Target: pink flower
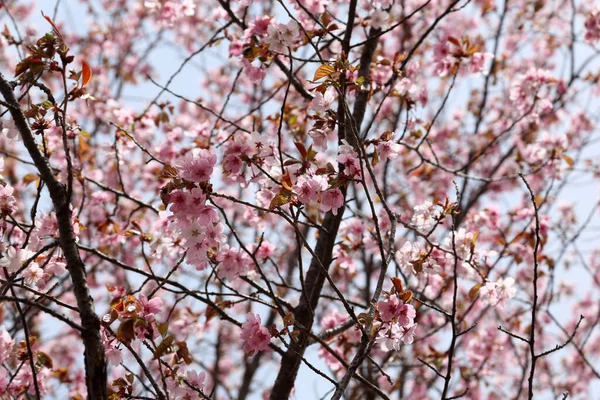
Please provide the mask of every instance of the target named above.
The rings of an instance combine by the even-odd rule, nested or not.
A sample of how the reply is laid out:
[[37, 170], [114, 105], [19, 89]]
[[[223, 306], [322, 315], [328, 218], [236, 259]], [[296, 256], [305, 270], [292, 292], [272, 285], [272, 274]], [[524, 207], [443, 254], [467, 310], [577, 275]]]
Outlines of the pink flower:
[[411, 273], [416, 274], [416, 270], [414, 268], [413, 262], [418, 260], [420, 256], [421, 246], [419, 242], [412, 243], [407, 240], [396, 254], [396, 259], [400, 267], [407, 270], [413, 272]]
[[391, 295], [387, 300], [378, 302], [377, 307], [383, 321], [385, 322], [389, 322], [395, 317], [397, 312], [400, 305], [400, 301], [397, 295]]
[[241, 158], [236, 154], [229, 154], [224, 158], [223, 163], [224, 170], [229, 173], [238, 174], [242, 168], [243, 164], [243, 162]]
[[390, 322], [397, 321], [401, 326], [406, 327], [410, 326], [414, 323], [414, 319], [416, 316], [416, 311], [412, 305], [401, 303], [399, 297], [396, 295], [391, 295], [388, 299], [378, 302], [377, 307], [381, 317], [382, 321], [389, 323]]
[[336, 216], [338, 209], [342, 207], [344, 202], [344, 197], [342, 193], [338, 188], [333, 188], [335, 189], [330, 189], [322, 193], [322, 197], [321, 210], [325, 212], [330, 211]]
[[418, 89], [417, 89], [416, 85], [414, 85], [410, 79], [406, 78], [402, 78], [395, 86], [395, 88], [401, 96], [405, 96], [409, 98], [416, 94]]
[[402, 337], [403, 333], [402, 328], [397, 324], [386, 324], [379, 332], [376, 342], [381, 346], [382, 351], [386, 351], [400, 350]]
[[217, 247], [218, 246], [225, 241], [225, 235], [223, 235], [224, 227], [221, 223], [215, 223], [217, 224], [212, 224], [207, 227], [205, 233], [205, 239], [209, 246]]
[[181, 3], [181, 8], [184, 15], [190, 17], [195, 15], [196, 3], [195, 5], [194, 0], [183, 0], [182, 5]]
[[416, 316], [416, 311], [412, 305], [408, 304], [403, 304], [398, 307], [397, 316], [398, 321], [403, 327], [412, 326], [414, 323], [414, 319]]
[[387, 141], [383, 141], [378, 144], [376, 149], [378, 154], [381, 161], [385, 161], [389, 159], [393, 159], [397, 158], [401, 148], [399, 144], [392, 140]]
[[[190, 385], [194, 386], [194, 387], [199, 389], [202, 390], [205, 382], [206, 374], [204, 371], [198, 373], [194, 370], [189, 370], [186, 374], [186, 379]], [[192, 396], [195, 394], [191, 394]]]
[[9, 378], [8, 373], [3, 367], [1, 370], [0, 368], [0, 395], [3, 395], [8, 393]]
[[260, 259], [264, 260], [273, 255], [274, 253], [275, 247], [273, 244], [266, 240], [265, 240], [260, 243], [260, 247], [256, 251], [256, 257]]
[[242, 55], [244, 50], [244, 42], [241, 40], [233, 40], [230, 45], [229, 54], [232, 57], [237, 57]]
[[142, 313], [144, 318], [149, 321], [154, 320], [155, 315], [159, 314], [163, 308], [163, 300], [159, 297], [153, 297], [152, 299], [148, 300], [146, 296], [142, 294], [138, 298], [142, 306]]
[[597, 7], [588, 14], [584, 24], [585, 30], [585, 39], [587, 43], [592, 45], [600, 39], [600, 6], [595, 6]]
[[5, 186], [0, 186], [0, 211], [5, 212], [3, 213], [11, 214], [17, 210], [16, 201], [15, 197], [13, 196], [14, 188], [8, 184]]
[[293, 187], [294, 191], [297, 195], [299, 201], [306, 204], [312, 201], [318, 201], [320, 195], [323, 190], [327, 189], [328, 185], [327, 179], [323, 176], [319, 175], [309, 176], [303, 175], [298, 178], [297, 184]]
[[385, 11], [381, 10], [375, 10], [371, 15], [371, 26], [375, 29], [382, 29], [386, 28], [388, 19], [389, 17], [389, 13]]
[[[475, 237], [473, 232], [469, 232], [464, 228], [459, 228], [459, 230], [454, 232], [454, 234], [450, 233], [444, 242], [445, 247], [451, 251], [455, 248], [458, 256], [460, 258], [463, 260], [468, 260], [472, 256], [473, 252], [473, 248], [475, 244]], [[450, 258], [453, 257], [451, 254], [447, 254]]]
[[0, 261], [0, 267], [6, 267], [9, 273], [15, 272], [20, 269], [24, 262], [25, 262], [35, 254], [31, 251], [26, 249], [21, 249], [10, 246], [8, 249], [6, 254]]
[[404, 344], [412, 344], [414, 341], [414, 337], [416, 333], [416, 329], [418, 325], [419, 324], [415, 323], [406, 329], [406, 327], [402, 335], [402, 340]]
[[42, 268], [40, 268], [38, 264], [33, 261], [22, 273], [26, 285], [32, 286], [37, 284], [39, 280], [43, 278], [44, 272]]
[[271, 337], [267, 329], [261, 325], [261, 320], [260, 315], [249, 313], [247, 315], [247, 321], [242, 326], [242, 330], [240, 334], [240, 339], [244, 341], [243, 350], [250, 356], [254, 355], [257, 351], [266, 351], [269, 347]]
[[3, 120], [1, 121], [0, 122], [0, 129], [3, 135], [12, 140], [15, 140], [20, 138], [18, 131], [15, 126], [14, 121], [10, 120]]
[[227, 280], [232, 281], [242, 275], [244, 275], [250, 271], [252, 265], [251, 260], [246, 253], [241, 250], [237, 250], [227, 245], [224, 245], [217, 256], [217, 261], [219, 261], [218, 272], [218, 276], [222, 278], [226, 278]]
[[330, 132], [324, 129], [313, 128], [307, 133], [313, 140], [313, 146], [319, 149], [326, 150], [328, 146], [328, 142], [329, 138], [328, 136]]
[[502, 309], [508, 299], [513, 298], [516, 294], [517, 289], [514, 287], [515, 281], [511, 276], [507, 278], [501, 278], [494, 282], [487, 281], [479, 290], [480, 297], [483, 303], [494, 307]]
[[411, 223], [416, 226], [420, 230], [425, 230], [429, 229], [433, 226], [434, 208], [433, 202], [426, 201], [421, 204], [413, 207], [414, 213], [411, 219]]
[[[36, 393], [35, 386], [33, 383], [34, 376], [29, 365], [28, 365], [21, 368], [17, 374], [13, 379], [12, 383], [14, 387], [21, 388], [27, 388], [27, 393], [32, 395]], [[38, 388], [41, 395], [46, 395], [48, 390], [47, 386], [49, 370], [43, 369], [37, 372], [36, 376], [37, 378]]]
[[469, 66], [469, 71], [475, 74], [479, 74], [484, 72], [484, 67], [488, 60], [494, 59], [494, 55], [491, 53], [487, 53], [475, 52], [472, 57]]
[[182, 178], [195, 182], [201, 182], [208, 181], [213, 171], [213, 168], [217, 160], [216, 155], [205, 149], [198, 149], [196, 148], [187, 153], [183, 159], [176, 166], [181, 172]]
[[283, 44], [288, 47], [291, 47], [295, 41], [299, 38], [300, 34], [300, 27], [298, 23], [294, 20], [290, 20], [287, 24], [281, 24], [277, 27], [281, 33], [283, 40]]
[[324, 112], [330, 109], [335, 101], [336, 97], [335, 90], [329, 87], [325, 92], [326, 93], [317, 92], [315, 96], [310, 103], [310, 107], [313, 111], [318, 112]]
[[258, 67], [253, 65], [244, 58], [243, 62], [245, 74], [251, 82], [257, 84], [261, 82], [265, 78], [266, 74], [266, 69]]
[[299, 38], [300, 30], [298, 23], [292, 20], [285, 24], [272, 23], [267, 30], [267, 36], [264, 41], [269, 45], [270, 50], [281, 53], [287, 52], [287, 48], [293, 46], [295, 41]]
[[402, 326], [397, 323], [386, 323], [379, 332], [378, 336], [376, 339], [376, 343], [380, 344], [382, 350], [387, 351], [400, 350], [402, 344], [408, 345], [413, 343], [416, 330], [418, 324], [412, 323], [408, 326]]
[[349, 145], [345, 142], [344, 144], [339, 147], [339, 154], [337, 158], [338, 163], [344, 166], [344, 173], [351, 177], [358, 175], [361, 170], [360, 164], [358, 159], [358, 155], [354, 149]]
[[116, 348], [111, 346], [110, 348], [106, 349], [105, 354], [106, 358], [110, 364], [114, 366], [118, 366], [121, 363], [122, 359], [122, 354], [120, 350]]
[[251, 38], [253, 35], [262, 36], [266, 35], [269, 27], [271, 23], [271, 17], [267, 16], [257, 16], [254, 21], [250, 22], [247, 29], [244, 33], [244, 38]]
[[172, 374], [174, 375], [166, 381], [169, 394], [171, 398], [178, 399], [184, 398], [188, 393], [187, 386], [184, 382], [184, 376], [176, 374]]
[[3, 328], [5, 327], [0, 327], [0, 364], [3, 364], [8, 358], [10, 354], [14, 344], [14, 340], [10, 336], [8, 332]]

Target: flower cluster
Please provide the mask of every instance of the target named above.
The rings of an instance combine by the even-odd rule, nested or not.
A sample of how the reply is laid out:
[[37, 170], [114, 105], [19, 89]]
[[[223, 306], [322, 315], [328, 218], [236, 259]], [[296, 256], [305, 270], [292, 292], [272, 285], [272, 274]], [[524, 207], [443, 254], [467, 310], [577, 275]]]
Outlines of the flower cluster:
[[342, 192], [337, 188], [329, 188], [329, 184], [327, 178], [322, 175], [303, 175], [298, 178], [297, 183], [293, 186], [293, 190], [299, 202], [306, 204], [313, 203], [319, 203], [322, 211], [330, 211], [335, 215], [337, 215], [337, 211], [343, 204], [344, 198]]
[[216, 259], [219, 263], [218, 268], [218, 276], [232, 281], [242, 275], [244, 275], [252, 269], [252, 261], [248, 255], [240, 249], [235, 249], [226, 244], [225, 243], [220, 250]]
[[586, 42], [593, 45], [600, 39], [600, 6], [596, 6], [593, 10], [589, 12], [586, 19], [584, 24], [585, 28], [585, 38]]
[[196, 7], [194, 0], [181, 0], [177, 1], [167, 0], [145, 0], [143, 5], [148, 12], [154, 15], [158, 24], [164, 26], [172, 27], [181, 18], [194, 16]]
[[256, 314], [248, 313], [246, 322], [242, 324], [242, 329], [240, 335], [240, 339], [244, 342], [243, 349], [249, 356], [253, 356], [256, 352], [268, 350], [271, 337], [267, 328], [262, 326], [260, 315]]
[[38, 263], [33, 259], [34, 253], [27, 249], [20, 249], [11, 246], [7, 250], [6, 254], [0, 261], [0, 266], [5, 267], [9, 273], [15, 273], [20, 271], [22, 267], [26, 265], [25, 269], [21, 271], [21, 274], [24, 279], [26, 285], [43, 287], [45, 280], [49, 279], [49, 274], [45, 273]]
[[292, 48], [300, 36], [300, 28], [297, 22], [291, 19], [287, 24], [277, 23], [271, 23], [268, 28], [267, 32], [267, 36], [264, 40], [265, 43], [269, 45], [269, 49], [274, 52], [283, 53], [287, 53], [288, 48]]
[[167, 381], [167, 387], [169, 391], [169, 397], [175, 400], [202, 399], [207, 397], [203, 393], [206, 377], [206, 373], [203, 371], [199, 373], [195, 370], [191, 369], [184, 374], [177, 374], [168, 378]]
[[[376, 388], [342, 377], [351, 363], [380, 390], [413, 398], [439, 397], [445, 380], [436, 380], [436, 368], [453, 379], [446, 395], [479, 398], [519, 397], [531, 382], [538, 397], [549, 397], [568, 390], [573, 398], [590, 398], [594, 364], [600, 355], [597, 285], [576, 279], [575, 270], [600, 279], [600, 249], [587, 255], [586, 232], [597, 225], [597, 214], [581, 215], [582, 202], [560, 203], [579, 194], [576, 182], [600, 181], [600, 162], [590, 157], [597, 128], [595, 99], [600, 93], [597, 44], [600, 40], [600, 7], [581, 0], [561, 14], [553, 2], [477, 0], [465, 7], [446, 1], [429, 2], [384, 0], [233, 0], [106, 0], [80, 10], [94, 21], [74, 32], [64, 22], [65, 2], [56, 8], [56, 17], [36, 18], [41, 0], [5, 2], [1, 15], [10, 18], [0, 37], [0, 85], [12, 89], [18, 104], [0, 93], [0, 271], [3, 299], [0, 310], [0, 368], [0, 398], [86, 398], [87, 384], [101, 384], [115, 400], [137, 397], [167, 397], [173, 399], [288, 397], [295, 383], [298, 398], [312, 398], [305, 384], [275, 377], [311, 365], [311, 346], [297, 346], [284, 357], [270, 355], [308, 337], [339, 385], [336, 391], [360, 398]], [[536, 349], [555, 348], [529, 382], [528, 349], [512, 339], [529, 337], [534, 330]], [[585, 357], [552, 333], [554, 321], [576, 339], [586, 337]], [[572, 307], [569, 315], [532, 314], [532, 283], [537, 284], [539, 309]], [[107, 379], [91, 373], [82, 359], [95, 353], [94, 360], [106, 359]], [[157, 97], [131, 96], [149, 85], [159, 85]], [[98, 327], [89, 315], [108, 308]], [[446, 343], [452, 332], [461, 334], [454, 347]], [[93, 332], [82, 342], [77, 326]], [[34, 137], [30, 138], [20, 115], [25, 115]]]
[[514, 297], [517, 291], [516, 287], [514, 287], [515, 281], [513, 277], [499, 278], [496, 282], [487, 281], [479, 290], [480, 297], [483, 303], [497, 308], [504, 308], [506, 301]]
[[185, 155], [176, 165], [181, 172], [181, 178], [198, 183], [208, 181], [212, 175], [214, 166], [217, 160], [216, 155], [208, 150], [204, 149], [195, 148], [185, 154]]
[[[165, 196], [166, 203], [170, 205], [170, 211], [174, 214], [168, 218], [174, 223], [173, 228], [178, 231], [185, 240], [188, 249], [187, 256], [187, 261], [201, 271], [208, 265], [209, 251], [216, 251], [224, 239], [223, 233], [224, 228], [219, 219], [216, 208], [208, 203], [208, 195], [204, 188], [196, 186], [184, 185], [187, 189], [182, 188], [173, 190]], [[195, 149], [186, 154], [179, 162], [177, 166], [183, 179], [197, 183], [205, 183], [210, 179], [217, 157], [206, 149]]]
[[6, 215], [10, 215], [17, 211], [16, 199], [13, 195], [14, 189], [11, 185], [7, 184], [6, 186], [0, 186], [0, 212]]
[[535, 104], [535, 109], [532, 114], [532, 118], [539, 114], [547, 112], [552, 109], [552, 103], [547, 93], [543, 92], [542, 89], [546, 88], [556, 81], [549, 70], [530, 68], [525, 74], [517, 78], [510, 89], [509, 96], [510, 100], [514, 103], [517, 109], [524, 113], [529, 111]]
[[435, 212], [433, 203], [429, 201], [425, 201], [423, 204], [417, 205], [413, 207], [413, 215], [411, 219], [411, 223], [417, 227], [420, 231], [426, 231], [432, 227], [435, 219]]
[[433, 254], [438, 252], [431, 252], [431, 255], [423, 249], [420, 242], [414, 242], [406, 241], [396, 253], [396, 261], [401, 268], [414, 274], [420, 273], [435, 274], [439, 273], [443, 270], [438, 260]]
[[376, 341], [381, 347], [383, 351], [399, 350], [402, 344], [412, 344], [418, 323], [413, 322], [416, 316], [416, 311], [412, 305], [402, 302], [397, 295], [393, 294], [386, 299], [377, 303], [377, 310], [383, 323], [380, 330]]
[[344, 167], [343, 173], [347, 176], [353, 178], [358, 178], [361, 173], [361, 168], [360, 163], [357, 152], [346, 142], [339, 147], [339, 153], [337, 158], [337, 162]]
[[315, 95], [310, 104], [310, 109], [316, 112], [325, 112], [331, 109], [337, 97], [334, 89], [330, 87], [330, 88], [326, 89], [324, 93], [317, 91]]

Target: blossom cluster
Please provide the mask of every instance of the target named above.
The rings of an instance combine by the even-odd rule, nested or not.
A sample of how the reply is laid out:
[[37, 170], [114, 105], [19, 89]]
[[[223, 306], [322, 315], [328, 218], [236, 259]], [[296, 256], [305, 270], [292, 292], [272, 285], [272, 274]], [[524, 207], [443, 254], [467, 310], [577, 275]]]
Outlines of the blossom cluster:
[[514, 287], [515, 279], [511, 277], [501, 278], [494, 282], [490, 281], [486, 282], [479, 290], [480, 297], [483, 303], [498, 308], [504, 308], [506, 301], [514, 297], [517, 291], [516, 287]]
[[596, 6], [593, 10], [589, 12], [586, 19], [584, 24], [585, 30], [585, 38], [586, 42], [593, 45], [600, 39], [600, 7]]
[[382, 325], [377, 337], [376, 341], [381, 347], [382, 351], [400, 350], [401, 344], [412, 345], [418, 324], [414, 320], [416, 316], [416, 311], [412, 305], [402, 302], [396, 294], [391, 294], [388, 298], [377, 303], [377, 310], [381, 316]]
[[261, 325], [261, 317], [257, 314], [248, 313], [246, 322], [242, 324], [240, 335], [240, 339], [244, 342], [243, 349], [250, 357], [259, 351], [266, 351], [269, 347], [271, 337], [267, 328]]
[[[42, 26], [34, 2], [5, 2], [0, 17], [10, 17], [0, 37], [1, 80], [15, 92], [17, 106], [0, 94], [0, 288], [0, 397], [85, 397], [90, 382], [100, 383], [115, 400], [139, 396], [188, 400], [199, 398], [269, 398], [307, 397], [306, 385], [280, 378], [307, 366], [339, 382], [336, 395], [360, 398], [395, 392], [411, 398], [452, 397], [486, 398], [517, 397], [529, 390], [539, 398], [567, 390], [573, 398], [590, 398], [600, 346], [597, 289], [600, 273], [599, 250], [586, 255], [581, 239], [596, 223], [596, 201], [587, 219], [579, 215], [584, 202], [563, 202], [564, 190], [574, 190], [573, 177], [599, 180], [600, 164], [588, 154], [596, 133], [595, 98], [599, 95], [597, 52], [579, 53], [600, 41], [600, 8], [575, 1], [565, 14], [552, 2], [457, 2], [296, 0], [280, 1], [121, 0], [100, 2], [81, 11], [94, 20], [76, 33], [64, 24], [67, 0], [56, 5], [52, 18], [41, 1]], [[106, 361], [107, 378], [87, 373], [83, 355]], [[22, 110], [36, 146], [15, 123]], [[347, 365], [358, 365], [356, 379], [344, 379]], [[575, 312], [566, 316], [554, 312], [563, 301]], [[314, 364], [309, 352], [316, 347], [325, 367]], [[565, 345], [557, 333], [580, 345], [581, 350]], [[575, 270], [587, 274], [589, 281], [575, 279]], [[558, 345], [560, 355], [540, 353]], [[79, 326], [92, 333], [81, 340]]]

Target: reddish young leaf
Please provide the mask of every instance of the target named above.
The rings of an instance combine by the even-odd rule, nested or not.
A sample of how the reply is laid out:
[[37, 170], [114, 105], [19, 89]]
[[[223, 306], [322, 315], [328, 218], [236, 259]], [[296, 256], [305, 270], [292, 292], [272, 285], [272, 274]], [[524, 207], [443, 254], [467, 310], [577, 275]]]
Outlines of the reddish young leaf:
[[93, 74], [92, 70], [88, 63], [86, 61], [82, 61], [82, 72], [81, 76], [82, 82], [82, 86], [85, 86], [89, 84], [92, 78]]

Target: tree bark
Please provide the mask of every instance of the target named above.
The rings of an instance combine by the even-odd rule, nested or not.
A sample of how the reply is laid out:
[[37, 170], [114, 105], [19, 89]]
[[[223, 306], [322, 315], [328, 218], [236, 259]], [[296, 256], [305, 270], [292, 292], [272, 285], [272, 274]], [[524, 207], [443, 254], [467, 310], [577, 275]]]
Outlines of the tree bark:
[[[277, 400], [288, 399], [294, 386], [304, 353], [310, 341], [309, 333], [314, 323], [315, 312], [332, 258], [333, 250], [345, 206], [338, 210], [337, 216], [328, 211], [325, 217], [320, 231], [315, 250], [316, 257], [312, 259], [306, 275], [305, 286], [308, 290], [307, 296], [301, 296], [300, 301], [294, 312], [295, 319], [302, 328], [297, 341], [292, 343], [282, 359], [279, 372], [270, 396], [270, 400]], [[360, 127], [363, 121], [368, 101], [368, 91], [363, 91], [357, 95], [352, 116], [347, 116], [347, 107], [345, 97], [345, 78], [342, 74], [342, 86], [338, 109], [338, 137], [340, 141], [344, 139], [356, 149], [360, 135]], [[361, 56], [359, 75], [368, 78], [371, 63], [374, 52], [378, 44], [378, 40], [367, 40]], [[344, 39], [343, 48], [345, 53], [348, 53], [353, 25], [356, 0], [351, 1], [347, 29]], [[380, 31], [372, 29], [369, 36], [374, 37]], [[346, 188], [341, 188], [344, 198], [346, 198]]]
[[106, 383], [107, 377], [104, 348], [100, 336], [100, 322], [94, 311], [94, 302], [90, 294], [86, 278], [85, 266], [79, 254], [72, 226], [70, 205], [66, 188], [54, 175], [48, 161], [39, 149], [28, 122], [13, 92], [13, 88], [0, 72], [0, 92], [9, 106], [10, 113], [26, 148], [47, 188], [56, 213], [59, 232], [59, 242], [64, 254], [67, 268], [72, 279], [74, 295], [76, 299], [83, 329], [81, 335], [85, 350], [84, 355], [86, 381], [88, 400], [107, 400], [107, 390]]

